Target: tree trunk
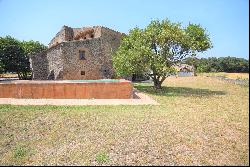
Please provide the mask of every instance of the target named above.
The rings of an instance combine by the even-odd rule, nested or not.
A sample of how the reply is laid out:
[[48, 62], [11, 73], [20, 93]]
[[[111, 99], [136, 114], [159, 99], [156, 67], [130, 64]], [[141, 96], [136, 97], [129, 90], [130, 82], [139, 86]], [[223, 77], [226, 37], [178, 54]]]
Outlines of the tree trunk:
[[18, 71], [17, 73], [18, 75], [18, 79], [21, 80], [21, 75]]
[[162, 83], [158, 80], [154, 80], [154, 88], [157, 89], [162, 89], [161, 85]]

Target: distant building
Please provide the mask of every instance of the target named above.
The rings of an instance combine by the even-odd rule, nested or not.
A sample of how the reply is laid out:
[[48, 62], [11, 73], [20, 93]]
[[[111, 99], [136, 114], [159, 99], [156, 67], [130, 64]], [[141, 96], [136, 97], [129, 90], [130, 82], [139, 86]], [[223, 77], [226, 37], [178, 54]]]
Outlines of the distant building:
[[194, 76], [194, 67], [187, 64], [179, 64], [175, 66], [175, 67], [177, 71], [177, 76], [182, 77], [190, 76]]
[[122, 33], [115, 31], [105, 27], [100, 26], [77, 28], [72, 28], [67, 26], [63, 26], [62, 28], [51, 41], [47, 50], [41, 53], [30, 57], [30, 61], [31, 67], [33, 74], [32, 78], [35, 80], [74, 80], [95, 79], [99, 79], [112, 78], [114, 71], [112, 65], [112, 53], [117, 50], [120, 44], [121, 40]]

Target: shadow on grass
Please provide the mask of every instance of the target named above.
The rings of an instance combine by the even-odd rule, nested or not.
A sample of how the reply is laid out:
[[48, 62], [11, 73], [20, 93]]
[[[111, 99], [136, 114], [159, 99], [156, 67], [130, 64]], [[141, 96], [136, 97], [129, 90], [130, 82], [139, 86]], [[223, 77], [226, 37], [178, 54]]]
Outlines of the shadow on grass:
[[223, 91], [212, 91], [208, 89], [193, 88], [183, 87], [169, 87], [163, 86], [161, 90], [157, 90], [151, 85], [134, 85], [135, 88], [140, 91], [146, 93], [159, 96], [196, 96], [200, 97], [205, 96], [222, 95], [223, 95], [227, 94]]

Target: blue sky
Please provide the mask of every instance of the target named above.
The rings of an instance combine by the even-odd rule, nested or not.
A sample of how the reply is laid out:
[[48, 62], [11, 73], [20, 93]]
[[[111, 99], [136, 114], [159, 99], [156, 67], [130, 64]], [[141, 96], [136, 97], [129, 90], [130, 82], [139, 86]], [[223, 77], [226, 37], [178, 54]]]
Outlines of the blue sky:
[[10, 35], [21, 40], [35, 40], [47, 45], [56, 33], [60, 30], [63, 25], [67, 25], [71, 27], [78, 27], [98, 25], [102, 25], [118, 31], [128, 33], [129, 29], [136, 27], [144, 28], [153, 19], [161, 19], [168, 18], [172, 21], [177, 22], [182, 22], [184, 26], [190, 22], [200, 24], [208, 31], [214, 47], [210, 50], [200, 55], [200, 57], [216, 56], [214, 57], [230, 56], [241, 57], [249, 59], [249, 6], [249, 0], [0, 0], [0, 36]]

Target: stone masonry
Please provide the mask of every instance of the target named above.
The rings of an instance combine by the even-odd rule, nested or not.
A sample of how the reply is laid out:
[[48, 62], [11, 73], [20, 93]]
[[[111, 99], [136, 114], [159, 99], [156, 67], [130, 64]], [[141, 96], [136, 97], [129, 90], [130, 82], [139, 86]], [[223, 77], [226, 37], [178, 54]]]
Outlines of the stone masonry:
[[[77, 28], [72, 28], [67, 26], [63, 26], [62, 28], [50, 42], [48, 50], [38, 54], [30, 57], [31, 66], [33, 74], [32, 78], [35, 80], [74, 80], [97, 79], [103, 79], [112, 78], [114, 73], [112, 65], [112, 53], [117, 50], [120, 44], [122, 33], [115, 31], [105, 27], [100, 26]], [[82, 59], [80, 54], [84, 56]]]

